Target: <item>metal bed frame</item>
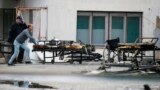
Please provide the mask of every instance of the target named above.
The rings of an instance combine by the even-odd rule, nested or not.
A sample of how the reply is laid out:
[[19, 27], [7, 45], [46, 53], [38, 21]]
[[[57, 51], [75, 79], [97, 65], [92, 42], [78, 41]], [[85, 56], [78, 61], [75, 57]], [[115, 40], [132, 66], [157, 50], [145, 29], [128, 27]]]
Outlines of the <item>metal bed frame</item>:
[[4, 58], [4, 54], [11, 54], [11, 51], [7, 51], [3, 48], [9, 48], [10, 47], [11, 49], [12, 45], [8, 44], [5, 44], [5, 42], [0, 42], [0, 52], [3, 56]]
[[[43, 59], [45, 59], [41, 62], [44, 64], [46, 63], [46, 58], [52, 58], [51, 63], [54, 64], [55, 62], [55, 57], [59, 56], [59, 58], [63, 59], [64, 57], [64, 55], [69, 55], [69, 54], [71, 55], [70, 64], [73, 64], [74, 61], [78, 61], [80, 65], [81, 63], [82, 65], [82, 61], [85, 60], [92, 60], [96, 58], [100, 59], [101, 58], [97, 56], [97, 58], [95, 54], [96, 53], [88, 52], [90, 53], [86, 53], [80, 49], [81, 50], [77, 50], [69, 48], [64, 48], [63, 45], [67, 44], [71, 44], [74, 42], [72, 41], [61, 41], [61, 44], [59, 44], [59, 41], [56, 41], [54, 45], [52, 45], [48, 43], [50, 41], [39, 41], [39, 43], [42, 42], [44, 44], [41, 46], [45, 46], [45, 45], [49, 46], [48, 48], [44, 47], [45, 48], [41, 47], [43, 48], [37, 48], [36, 50], [34, 47], [32, 51], [39, 51], [43, 52]], [[51, 57], [47, 57], [46, 54], [46, 52], [52, 52], [52, 56]], [[89, 58], [84, 57], [84, 53], [85, 55], [89, 54], [88, 55], [87, 57]], [[80, 56], [75, 56], [75, 54], [80, 54]], [[41, 44], [39, 44], [37, 44], [39, 45]]]
[[[103, 67], [110, 66], [127, 66], [131, 67], [132, 70], [144, 68], [152, 68], [158, 65], [157, 64], [155, 57], [155, 51], [160, 50], [157, 46], [156, 48], [156, 44], [158, 40], [158, 38], [152, 37], [154, 38], [147, 37], [143, 37], [145, 38], [139, 38], [134, 42], [136, 43], [121, 43], [119, 42], [119, 38], [114, 39], [105, 41], [107, 42], [106, 48], [104, 49], [103, 58], [104, 56]], [[146, 65], [142, 64], [142, 60], [143, 61], [147, 58], [149, 58], [151, 61], [151, 63], [147, 64]], [[124, 61], [130, 61], [131, 64], [127, 64], [123, 63], [121, 64], [117, 64], [117, 62], [121, 62], [120, 61], [126, 62]], [[147, 54], [146, 56], [146, 52], [152, 52], [152, 55], [148, 56]], [[115, 60], [117, 59], [118, 61]]]

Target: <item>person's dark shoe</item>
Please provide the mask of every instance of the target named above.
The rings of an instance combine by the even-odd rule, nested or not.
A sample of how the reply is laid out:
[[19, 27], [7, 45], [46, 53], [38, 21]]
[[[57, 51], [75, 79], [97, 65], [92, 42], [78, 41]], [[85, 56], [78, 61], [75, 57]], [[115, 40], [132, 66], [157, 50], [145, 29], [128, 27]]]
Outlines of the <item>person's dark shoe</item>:
[[17, 62], [13, 62], [13, 64], [17, 64]]
[[9, 64], [8, 62], [8, 66], [15, 66], [15, 64]]
[[17, 63], [22, 64], [25, 62], [20, 61]]
[[23, 60], [19, 59], [18, 58], [17, 63], [24, 63]]
[[32, 62], [30, 61], [25, 61], [26, 64], [32, 64]]

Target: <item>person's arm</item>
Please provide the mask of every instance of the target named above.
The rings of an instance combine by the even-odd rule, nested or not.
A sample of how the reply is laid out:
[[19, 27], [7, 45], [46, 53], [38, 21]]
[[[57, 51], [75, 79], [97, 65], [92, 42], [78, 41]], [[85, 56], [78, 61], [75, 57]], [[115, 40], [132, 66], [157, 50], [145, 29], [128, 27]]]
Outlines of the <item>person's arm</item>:
[[26, 33], [25, 33], [32, 43], [33, 42], [35, 44], [36, 44], [36, 40], [32, 37], [29, 31], [27, 29]]
[[30, 41], [34, 43], [36, 45], [37, 44], [35, 39], [34, 38], [30, 38]]
[[10, 28], [10, 29], [7, 42], [11, 43], [12, 45], [13, 41], [14, 29], [14, 25], [12, 24]]
[[12, 39], [11, 41], [12, 37], [11, 34], [12, 36], [12, 29], [11, 31], [10, 29], [8, 38], [7, 42], [11, 43]]
[[27, 28], [27, 24], [24, 22], [21, 23], [22, 27], [22, 31], [23, 30]]

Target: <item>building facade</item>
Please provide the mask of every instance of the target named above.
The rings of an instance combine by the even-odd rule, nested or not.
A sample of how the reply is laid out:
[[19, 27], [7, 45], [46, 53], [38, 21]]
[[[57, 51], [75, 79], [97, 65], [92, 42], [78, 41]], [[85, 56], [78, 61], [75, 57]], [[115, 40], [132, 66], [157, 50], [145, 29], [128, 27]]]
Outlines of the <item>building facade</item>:
[[[159, 27], [157, 27], [157, 18], [160, 17], [160, 7], [159, 5], [160, 1], [158, 0], [120, 0], [122, 1], [116, 0], [14, 0], [1, 0], [2, 4], [4, 2], [8, 5], [1, 4], [0, 7], [3, 8], [9, 8], [11, 9], [17, 7], [43, 7], [47, 8], [47, 18], [43, 20], [41, 20], [41, 22], [46, 23], [46, 29], [43, 29], [41, 32], [45, 33], [46, 38], [49, 40], [54, 38], [55, 37], [61, 40], [73, 40], [75, 41], [80, 40], [85, 43], [88, 44], [93, 44], [97, 46], [104, 46], [105, 40], [109, 39], [113, 39], [118, 37], [120, 38], [120, 42], [133, 42], [139, 37], [158, 37], [157, 33], [155, 32], [159, 32]], [[37, 36], [38, 38], [36, 31], [35, 31], [33, 35]], [[37, 22], [39, 21], [35, 21], [35, 23]], [[45, 25], [43, 24], [41, 23], [41, 25]], [[6, 31], [0, 30], [4, 32]]]
[[76, 40], [80, 40], [84, 42], [84, 43], [98, 45], [104, 45], [105, 41], [105, 40], [114, 38], [119, 37], [121, 42], [133, 42], [139, 37], [154, 37], [155, 32], [157, 28], [156, 24], [157, 17], [160, 17], [160, 7], [158, 4], [160, 1], [158, 0], [150, 1], [152, 0], [120, 0], [122, 1], [116, 0], [64, 0], [26, 0], [25, 2], [25, 6], [28, 7], [48, 7], [48, 31], [47, 38], [52, 40], [53, 36], [54, 36], [60, 39], [65, 40], [63, 39], [78, 41]]

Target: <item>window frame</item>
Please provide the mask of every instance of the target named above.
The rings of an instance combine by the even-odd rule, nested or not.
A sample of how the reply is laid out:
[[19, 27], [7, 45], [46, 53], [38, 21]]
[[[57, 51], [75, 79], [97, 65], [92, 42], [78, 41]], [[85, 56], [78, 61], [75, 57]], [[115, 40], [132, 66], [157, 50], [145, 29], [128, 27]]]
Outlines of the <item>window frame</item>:
[[[143, 14], [142, 13], [140, 14], [140, 13], [127, 13], [127, 17], [126, 18], [127, 19], [127, 17], [133, 17], [136, 16], [139, 17], [139, 23], [140, 25], [139, 25], [140, 27], [139, 27], [139, 37], [142, 37], [142, 16]], [[127, 31], [126, 31], [126, 36], [127, 36]], [[126, 42], [127, 42], [127, 39], [126, 39]], [[126, 28], [128, 27], [126, 26]], [[126, 20], [127, 21], [127, 20]]]
[[[91, 22], [91, 16], [92, 16], [92, 13], [91, 12], [81, 12], [79, 13], [79, 12], [77, 13], [77, 17], [79, 16], [89, 16], [89, 44], [91, 44], [91, 41], [90, 40], [91, 40], [91, 35], [90, 35], [91, 34], [91, 23], [90, 22]], [[79, 36], [77, 35], [78, 33], [77, 33], [77, 26], [76, 26], [76, 41], [77, 41], [77, 37]], [[78, 18], [77, 19], [78, 20]], [[76, 24], [76, 25], [78, 25]]]
[[[103, 44], [93, 44], [92, 41], [93, 34], [92, 36], [93, 29], [93, 25], [92, 27], [93, 21], [93, 17], [96, 16], [105, 16], [105, 32], [104, 36], [105, 34], [104, 39], [106, 40], [111, 39], [112, 35], [111, 37], [112, 23], [112, 16], [120, 16], [124, 17], [124, 23], [123, 21], [124, 25], [123, 23], [124, 27], [123, 25], [124, 29], [124, 40], [123, 40], [126, 44], [127, 40], [127, 17], [129, 17], [138, 16], [139, 18], [139, 25], [140, 23], [139, 28], [139, 37], [142, 37], [142, 19], [143, 13], [141, 12], [109, 12], [105, 11], [107, 12], [101, 11], [77, 11], [77, 16], [89, 16], [89, 41], [90, 39], [89, 44], [97, 45], [95, 46], [100, 46], [100, 47], [105, 45], [106, 44], [101, 45]], [[77, 39], [77, 35], [76, 36], [76, 41]], [[79, 33], [75, 33], [77, 34]], [[76, 29], [77, 31], [77, 28]]]
[[124, 37], [123, 41], [126, 42], [126, 16], [125, 18], [126, 14], [127, 13], [110, 13], [110, 15], [109, 20], [110, 18], [109, 22], [110, 20], [109, 24], [110, 22], [109, 26], [110, 24], [109, 33], [109, 39], [112, 39], [112, 16], [119, 16], [124, 18], [123, 23], [124, 21], [123, 28], [124, 26], [123, 30], [124, 28]]
[[[108, 15], [109, 17], [108, 13], [103, 12], [99, 13], [101, 12], [93, 12], [92, 16], [91, 20], [92, 18], [92, 22], [91, 22], [93, 25], [93, 17], [96, 16], [104, 16], [105, 18], [105, 28], [104, 31], [105, 29], [104, 33], [105, 31], [104, 36], [104, 40], [106, 40], [108, 39]], [[92, 41], [93, 34], [92, 36], [93, 26], [92, 24], [91, 28], [92, 26], [91, 33], [91, 40], [90, 44], [94, 44], [92, 43], [93, 39]], [[95, 44], [93, 45], [100, 46], [101, 46], [105, 44], [106, 43], [102, 44]], [[106, 41], [104, 41], [104, 42], [105, 42]]]

